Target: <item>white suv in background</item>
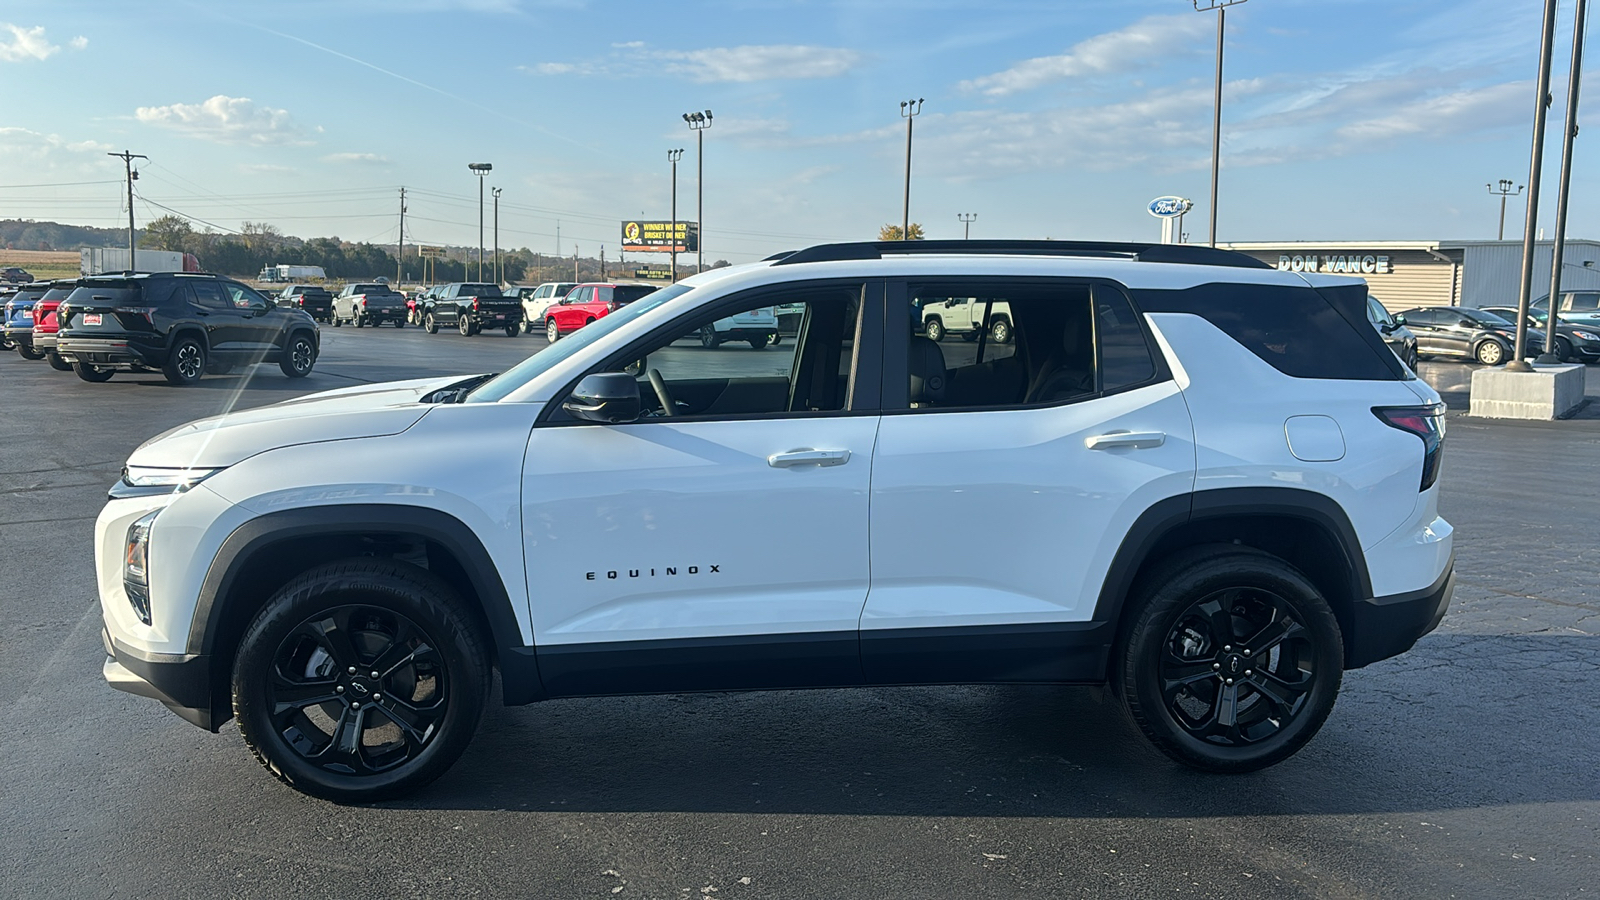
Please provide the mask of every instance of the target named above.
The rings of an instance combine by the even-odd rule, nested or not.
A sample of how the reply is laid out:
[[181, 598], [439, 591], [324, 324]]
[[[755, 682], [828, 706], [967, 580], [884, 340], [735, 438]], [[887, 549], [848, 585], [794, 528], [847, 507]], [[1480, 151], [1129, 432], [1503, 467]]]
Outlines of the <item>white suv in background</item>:
[[531, 295], [522, 298], [521, 302], [525, 313], [523, 325], [524, 333], [532, 333], [543, 326], [546, 310], [552, 305], [564, 298], [578, 283], [561, 283], [541, 283]]
[[[397, 796], [439, 777], [471, 740], [498, 668], [503, 702], [644, 693], [968, 683], [1111, 684], [1126, 711], [1165, 754], [1201, 770], [1239, 773], [1280, 762], [1310, 740], [1332, 710], [1343, 672], [1405, 651], [1442, 619], [1453, 589], [1452, 528], [1436, 513], [1444, 408], [1365, 324], [1366, 287], [1359, 279], [1277, 271], [1241, 254], [1190, 246], [1037, 242], [931, 242], [823, 245], [752, 265], [715, 269], [640, 298], [501, 374], [351, 387], [182, 426], [138, 448], [95, 526], [108, 680], [213, 731], [235, 715], [245, 741], [273, 774], [303, 792], [347, 803]], [[705, 353], [701, 329], [752, 309], [802, 310], [793, 343], [761, 353]], [[921, 334], [924, 306], [953, 296], [1010, 310], [1012, 340], [938, 343]]]

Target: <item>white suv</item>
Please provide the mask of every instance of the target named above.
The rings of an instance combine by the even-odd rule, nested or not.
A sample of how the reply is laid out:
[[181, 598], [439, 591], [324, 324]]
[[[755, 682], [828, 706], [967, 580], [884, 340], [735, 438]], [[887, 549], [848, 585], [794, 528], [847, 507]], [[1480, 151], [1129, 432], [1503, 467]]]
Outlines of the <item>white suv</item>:
[[524, 311], [523, 333], [531, 333], [543, 323], [546, 312], [550, 306], [561, 301], [572, 289], [578, 286], [577, 282], [567, 283], [541, 283], [531, 294], [523, 295], [521, 301]]
[[[95, 527], [109, 681], [213, 730], [235, 715], [247, 744], [276, 776], [304, 792], [343, 802], [398, 796], [441, 775], [470, 741], [498, 668], [505, 702], [644, 693], [963, 683], [1110, 684], [1142, 731], [1169, 756], [1202, 770], [1238, 773], [1282, 761], [1311, 739], [1332, 709], [1343, 671], [1406, 651], [1444, 616], [1453, 588], [1452, 527], [1436, 514], [1444, 407], [1366, 324], [1360, 279], [1276, 271], [1240, 254], [1190, 246], [932, 241], [818, 246], [763, 263], [712, 270], [637, 300], [501, 374], [346, 388], [188, 425], [157, 437], [134, 452]], [[762, 353], [706, 353], [700, 329], [749, 309], [803, 308], [793, 346]], [[1011, 310], [1014, 340], [937, 343], [920, 334], [923, 301], [952, 296]], [[932, 551], [957, 535], [961, 553]]]

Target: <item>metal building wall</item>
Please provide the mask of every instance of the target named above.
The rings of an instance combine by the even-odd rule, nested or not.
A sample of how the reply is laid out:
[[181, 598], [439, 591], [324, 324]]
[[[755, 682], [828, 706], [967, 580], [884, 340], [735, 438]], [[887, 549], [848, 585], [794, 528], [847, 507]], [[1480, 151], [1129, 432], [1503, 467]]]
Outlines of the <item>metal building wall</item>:
[[[1465, 256], [1462, 305], [1470, 307], [1513, 305], [1517, 302], [1521, 269], [1521, 243], [1509, 241], [1459, 245]], [[1600, 290], [1600, 242], [1569, 240], [1564, 251], [1564, 272], [1562, 286], [1564, 290]], [[1549, 294], [1553, 241], [1542, 241], [1535, 244], [1533, 287], [1530, 300]], [[1592, 262], [1593, 266], [1583, 266], [1584, 261]]]

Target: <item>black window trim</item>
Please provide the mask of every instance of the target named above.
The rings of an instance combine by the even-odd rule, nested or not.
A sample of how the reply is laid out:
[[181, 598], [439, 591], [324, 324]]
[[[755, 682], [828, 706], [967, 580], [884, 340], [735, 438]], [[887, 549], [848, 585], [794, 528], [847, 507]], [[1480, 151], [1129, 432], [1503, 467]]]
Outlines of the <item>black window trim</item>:
[[[1112, 279], [1097, 277], [927, 275], [893, 278], [887, 287], [885, 314], [886, 335], [883, 368], [883, 415], [918, 415], [1046, 409], [1091, 401], [1172, 381], [1174, 376], [1131, 290], [1125, 285]], [[913, 285], [936, 282], [939, 286], [954, 285], [959, 288], [970, 284], [990, 291], [996, 285], [1009, 285], [1021, 288], [1066, 285], [1090, 288], [1092, 342], [1095, 353], [1095, 392], [1057, 401], [980, 406], [955, 406], [911, 408], [909, 377], [890, 375], [909, 372], [910, 328], [892, 326], [892, 310], [907, 310]], [[1152, 361], [1154, 373], [1149, 379], [1107, 391], [1103, 387], [1098, 314], [1094, 315], [1092, 291], [1097, 284], [1119, 292], [1128, 303]]]
[[577, 420], [567, 415], [560, 407], [585, 375], [620, 370], [645, 347], [674, 334], [683, 335], [681, 321], [745, 306], [750, 299], [770, 294], [789, 294], [801, 291], [855, 286], [861, 291], [856, 320], [856, 331], [844, 409], [682, 416], [669, 420], [679, 423], [758, 421], [876, 416], [880, 414], [879, 391], [873, 390], [881, 381], [882, 354], [865, 350], [868, 339], [877, 339], [882, 346], [883, 279], [845, 277], [785, 282], [758, 286], [734, 293], [686, 313], [630, 342], [620, 350], [607, 356], [598, 364], [587, 368], [556, 392], [536, 419], [535, 427], [626, 427], [630, 424], [668, 422], [666, 418], [642, 419], [638, 422], [613, 425]]

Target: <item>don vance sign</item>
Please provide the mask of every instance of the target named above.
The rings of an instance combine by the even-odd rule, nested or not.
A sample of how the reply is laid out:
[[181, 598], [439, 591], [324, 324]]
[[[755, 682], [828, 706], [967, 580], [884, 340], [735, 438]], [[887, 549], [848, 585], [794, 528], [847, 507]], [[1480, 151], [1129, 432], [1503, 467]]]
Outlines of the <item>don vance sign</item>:
[[1305, 254], [1301, 255], [1279, 255], [1276, 268], [1283, 271], [1359, 274], [1385, 274], [1393, 271], [1389, 255], [1336, 254], [1330, 255]]

